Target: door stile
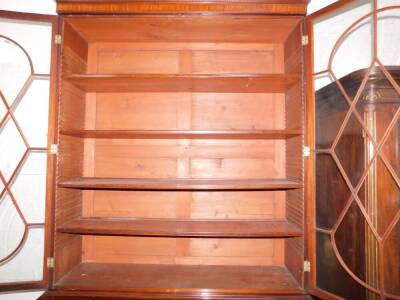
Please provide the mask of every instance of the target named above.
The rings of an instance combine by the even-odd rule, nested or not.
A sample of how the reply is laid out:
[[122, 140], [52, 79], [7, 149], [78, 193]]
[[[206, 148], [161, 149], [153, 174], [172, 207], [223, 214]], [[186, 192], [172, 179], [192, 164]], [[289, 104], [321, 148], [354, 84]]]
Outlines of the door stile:
[[[50, 70], [49, 74], [41, 74], [35, 73], [30, 77], [40, 78], [38, 77], [49, 78], [50, 87], [49, 91], [48, 130], [47, 143], [46, 148], [29, 147], [26, 151], [33, 151], [37, 150], [46, 151], [46, 181], [45, 204], [44, 229], [44, 244], [43, 267], [43, 275], [42, 280], [36, 281], [11, 282], [7, 283], [0, 283], [0, 292], [14, 291], [19, 290], [35, 290], [48, 288], [51, 281], [52, 268], [47, 265], [48, 258], [52, 257], [53, 249], [54, 215], [54, 207], [56, 176], [56, 155], [51, 153], [51, 144], [57, 144], [58, 136], [58, 89], [58, 76], [60, 48], [54, 41], [57, 34], [59, 34], [59, 17], [55, 15], [49, 15], [30, 13], [8, 11], [0, 10], [0, 18], [25, 22], [25, 21], [40, 22], [51, 24], [51, 47]], [[15, 172], [19, 169], [20, 165], [24, 162], [24, 158], [20, 162]], [[28, 228], [35, 228], [36, 224], [29, 224]], [[30, 152], [26, 152], [23, 157], [28, 156]], [[25, 243], [23, 239], [18, 247]], [[17, 247], [16, 252], [20, 251]], [[7, 185], [6, 189], [10, 188]]]

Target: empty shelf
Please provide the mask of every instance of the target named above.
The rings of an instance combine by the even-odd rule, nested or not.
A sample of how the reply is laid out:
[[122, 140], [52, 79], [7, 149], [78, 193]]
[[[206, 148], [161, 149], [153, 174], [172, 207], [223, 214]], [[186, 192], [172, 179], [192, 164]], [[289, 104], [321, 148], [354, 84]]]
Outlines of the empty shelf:
[[87, 92], [219, 92], [262, 93], [283, 93], [300, 80], [301, 76], [298, 74], [73, 74], [64, 78], [79, 88]]
[[215, 131], [207, 131], [199, 130], [195, 131], [191, 130], [61, 130], [61, 134], [86, 138], [123, 139], [285, 139], [303, 134], [301, 129], [284, 129], [282, 130], [237, 130]]
[[59, 187], [81, 189], [103, 189], [126, 190], [218, 190], [281, 190], [302, 188], [302, 184], [296, 181], [281, 179], [152, 179], [130, 178], [111, 178], [89, 177], [81, 177], [63, 180], [59, 182]]
[[118, 264], [113, 263], [81, 263], [55, 283], [55, 289], [70, 290], [98, 290], [100, 286], [104, 291], [149, 292], [167, 293], [173, 290], [175, 294], [193, 292], [198, 293], [206, 290], [208, 294], [219, 293], [235, 294], [248, 293], [261, 294], [300, 295], [304, 293], [289, 271], [283, 266], [217, 266], [163, 265]]
[[59, 232], [65, 233], [87, 235], [107, 235], [130, 236], [146, 236], [169, 237], [198, 237], [221, 238], [281, 238], [302, 236], [302, 232], [300, 228], [294, 224], [286, 220], [281, 219], [277, 220], [256, 221], [252, 220], [199, 220], [153, 219], [122, 218], [92, 217], [77, 219], [57, 228]]

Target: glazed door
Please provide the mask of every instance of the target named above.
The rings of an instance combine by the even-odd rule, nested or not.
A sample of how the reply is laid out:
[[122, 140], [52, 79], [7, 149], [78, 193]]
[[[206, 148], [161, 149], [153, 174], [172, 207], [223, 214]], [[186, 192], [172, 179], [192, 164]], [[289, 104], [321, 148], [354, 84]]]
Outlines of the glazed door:
[[307, 138], [313, 153], [309, 160], [309, 182], [316, 183], [308, 185], [308, 214], [312, 217], [310, 224], [309, 254], [311, 263], [309, 286], [312, 293], [324, 299], [338, 298], [353, 299], [400, 299], [400, 103], [400, 0], [359, 0], [355, 1], [340, 1], [310, 16], [307, 21], [307, 30], [310, 40], [308, 47], [308, 105], [310, 113], [308, 123], [311, 133]]
[[58, 27], [57, 17], [51, 16], [0, 11], [0, 291], [40, 288], [47, 287], [49, 276], [47, 258], [51, 256], [51, 222], [54, 156], [49, 151], [51, 144], [55, 143], [55, 104], [57, 46], [53, 43]]

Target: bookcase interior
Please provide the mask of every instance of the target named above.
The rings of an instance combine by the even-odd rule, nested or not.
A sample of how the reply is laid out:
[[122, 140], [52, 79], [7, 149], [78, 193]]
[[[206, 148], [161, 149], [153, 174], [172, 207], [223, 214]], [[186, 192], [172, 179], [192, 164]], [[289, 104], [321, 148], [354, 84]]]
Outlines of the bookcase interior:
[[55, 260], [55, 288], [72, 289], [133, 291], [169, 288], [178, 290], [207, 289], [239, 293], [251, 289], [256, 293], [302, 293], [304, 248], [303, 239], [303, 61], [301, 17], [220, 15], [200, 16], [137, 15], [133, 16], [68, 16], [63, 18], [63, 43], [62, 47], [58, 181], [56, 207]]

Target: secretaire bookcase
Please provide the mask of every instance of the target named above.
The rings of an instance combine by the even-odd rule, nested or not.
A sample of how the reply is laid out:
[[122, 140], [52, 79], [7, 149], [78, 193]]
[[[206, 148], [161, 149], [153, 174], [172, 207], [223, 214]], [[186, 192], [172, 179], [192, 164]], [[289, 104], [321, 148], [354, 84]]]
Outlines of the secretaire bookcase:
[[305, 18], [307, 0], [169, 0], [165, 1], [113, 0], [57, 0], [58, 17], [0, 11], [0, 291], [46, 288], [42, 299], [309, 299], [400, 299], [400, 2], [396, 0], [375, 0], [339, 1]]

